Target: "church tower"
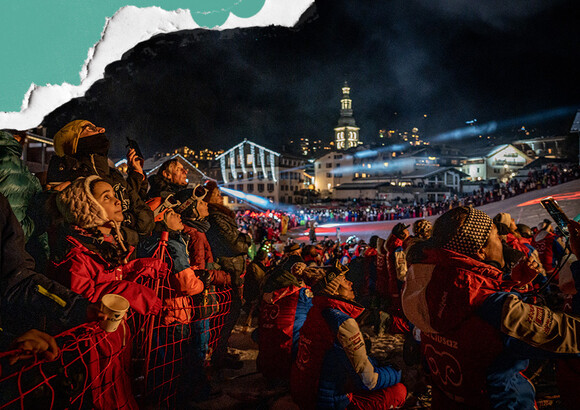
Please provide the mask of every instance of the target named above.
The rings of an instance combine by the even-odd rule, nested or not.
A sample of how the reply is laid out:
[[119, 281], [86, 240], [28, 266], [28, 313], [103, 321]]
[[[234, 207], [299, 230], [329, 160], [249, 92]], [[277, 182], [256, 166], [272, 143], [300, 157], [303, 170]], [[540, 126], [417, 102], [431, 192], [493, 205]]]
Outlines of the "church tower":
[[363, 143], [359, 139], [359, 132], [360, 128], [356, 126], [355, 120], [353, 116], [352, 103], [350, 96], [350, 88], [345, 80], [344, 86], [342, 88], [343, 95], [341, 101], [341, 105], [340, 116], [337, 127], [334, 128], [335, 136], [335, 145], [336, 149], [342, 150], [358, 146]]

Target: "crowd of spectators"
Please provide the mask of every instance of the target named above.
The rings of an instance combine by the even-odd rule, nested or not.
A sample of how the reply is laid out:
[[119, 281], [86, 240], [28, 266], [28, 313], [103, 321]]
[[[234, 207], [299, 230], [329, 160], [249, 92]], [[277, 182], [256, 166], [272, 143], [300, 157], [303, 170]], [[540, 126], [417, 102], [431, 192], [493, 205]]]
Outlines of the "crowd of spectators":
[[[578, 403], [579, 359], [580, 269], [580, 224], [570, 221], [567, 237], [546, 219], [534, 226], [516, 225], [510, 214], [501, 213], [492, 217], [473, 207], [578, 177], [578, 169], [551, 168], [529, 175], [527, 181], [513, 182], [438, 203], [343, 209], [304, 209], [298, 213], [233, 211], [224, 206], [222, 194], [215, 180], [188, 189], [185, 170], [177, 160], [169, 160], [147, 181], [139, 154], [132, 148], [127, 155], [129, 170], [127, 177], [108, 165], [108, 139], [104, 129], [81, 119], [67, 124], [54, 137], [55, 153], [43, 188], [22, 164], [10, 133], [1, 134], [11, 148], [1, 153], [19, 176], [0, 183], [1, 261], [0, 288], [0, 407], [19, 402], [33, 407], [43, 403], [55, 408], [190, 408], [219, 396], [224, 369], [240, 369], [244, 363], [228, 350], [229, 337], [244, 310], [250, 324], [255, 317], [258, 324], [253, 336], [259, 348], [256, 366], [270, 387], [282, 387], [301, 409], [328, 408], [370, 409], [397, 408], [426, 392], [409, 391], [403, 382], [406, 369], [413, 367], [430, 380], [432, 408], [535, 408], [535, 393], [525, 371], [530, 361], [547, 360], [557, 364], [554, 380], [563, 404], [571, 408]], [[308, 222], [379, 220], [440, 215], [434, 224], [421, 218], [411, 226], [399, 221], [386, 238], [379, 232], [367, 242], [350, 237], [344, 242], [310, 236], [311, 244], [298, 244], [285, 239], [288, 230]], [[405, 368], [372, 357], [364, 328], [370, 327], [379, 339], [387, 333], [403, 335]], [[104, 296], [113, 294], [128, 302], [128, 312], [105, 306]], [[74, 345], [59, 346], [52, 335], [76, 336]], [[35, 355], [41, 370], [29, 374], [25, 362]], [[43, 363], [55, 360], [62, 366], [42, 367]]]
[[295, 214], [296, 218], [307, 221], [313, 220], [319, 223], [358, 222], [364, 222], [428, 217], [434, 215], [439, 215], [454, 207], [465, 205], [481, 206], [491, 202], [495, 202], [531, 191], [561, 184], [568, 181], [580, 178], [580, 170], [577, 165], [564, 166], [549, 165], [541, 170], [530, 170], [526, 178], [514, 178], [507, 182], [496, 183], [492, 185], [481, 184], [479, 188], [472, 193], [459, 195], [455, 194], [438, 201], [405, 203], [401, 200], [387, 205], [364, 201], [356, 204], [340, 205], [323, 205], [315, 207], [302, 207]]

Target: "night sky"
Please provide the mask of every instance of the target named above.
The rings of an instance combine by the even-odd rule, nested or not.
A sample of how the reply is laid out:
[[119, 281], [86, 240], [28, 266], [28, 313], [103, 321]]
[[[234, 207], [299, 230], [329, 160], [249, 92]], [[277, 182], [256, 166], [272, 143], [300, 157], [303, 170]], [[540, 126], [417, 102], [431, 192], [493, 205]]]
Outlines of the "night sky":
[[49, 137], [70, 120], [82, 117], [104, 127], [113, 143], [112, 156], [121, 156], [126, 135], [138, 140], [146, 156], [186, 145], [192, 148], [229, 148], [245, 138], [276, 149], [290, 139], [302, 136], [330, 141], [339, 116], [341, 87], [346, 79], [350, 84], [354, 113], [364, 143], [376, 140], [379, 129], [410, 129], [416, 126], [427, 139], [443, 132], [463, 127], [466, 121], [477, 118], [479, 123], [513, 119], [564, 107], [571, 113], [555, 119], [547, 118], [534, 123], [515, 121], [497, 133], [514, 136], [516, 126], [536, 127], [545, 135], [566, 134], [580, 105], [580, 68], [577, 57], [580, 43], [580, 8], [576, 1], [519, 0], [515, 1], [429, 0], [388, 1], [366, 0], [320, 0], [292, 29], [275, 27], [217, 32], [198, 30], [161, 35], [139, 45], [120, 61], [109, 66], [104, 79], [95, 84], [84, 98], [71, 101], [45, 118]]

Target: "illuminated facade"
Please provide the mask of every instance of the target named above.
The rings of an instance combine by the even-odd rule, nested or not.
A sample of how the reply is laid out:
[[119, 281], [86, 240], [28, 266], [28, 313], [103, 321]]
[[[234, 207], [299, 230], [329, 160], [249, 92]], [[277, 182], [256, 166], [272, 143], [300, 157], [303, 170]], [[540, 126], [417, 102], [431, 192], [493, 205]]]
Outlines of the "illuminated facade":
[[[302, 203], [302, 198], [299, 193], [311, 184], [310, 178], [306, 177], [304, 172], [307, 163], [306, 159], [276, 152], [248, 140], [247, 139], [226, 151], [216, 157], [220, 173], [211, 175], [227, 188], [262, 197], [274, 204], [283, 203]], [[236, 208], [244, 203], [239, 199], [226, 197], [226, 204]]]
[[348, 149], [354, 147], [356, 147], [362, 143], [359, 139], [359, 134], [360, 128], [356, 126], [355, 120], [353, 116], [352, 103], [350, 96], [350, 88], [345, 80], [344, 86], [342, 88], [343, 95], [341, 101], [341, 105], [340, 116], [337, 127], [334, 128], [335, 136], [334, 143], [335, 141], [335, 149], [342, 150]]
[[531, 158], [509, 143], [491, 148], [485, 148], [472, 152], [463, 166], [463, 172], [469, 175], [470, 179], [474, 181], [495, 179], [500, 181], [505, 182], [514, 177], [519, 169], [531, 162]]
[[338, 151], [333, 151], [319, 158], [314, 161], [314, 181], [315, 189], [321, 193], [323, 197], [328, 197], [336, 186], [348, 182], [352, 182], [353, 172], [353, 156], [349, 154]]

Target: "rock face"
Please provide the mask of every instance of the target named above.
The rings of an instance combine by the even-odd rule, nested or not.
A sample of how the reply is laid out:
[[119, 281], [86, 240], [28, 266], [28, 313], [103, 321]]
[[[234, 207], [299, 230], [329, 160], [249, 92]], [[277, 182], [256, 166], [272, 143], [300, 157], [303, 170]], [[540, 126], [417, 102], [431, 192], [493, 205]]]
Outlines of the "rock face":
[[[314, 6], [303, 14], [302, 18], [294, 28], [274, 27], [235, 29], [216, 31], [198, 29], [158, 35], [139, 44], [124, 54], [122, 58], [106, 67], [104, 78], [94, 83], [83, 97], [71, 100], [46, 116], [43, 123], [50, 138], [65, 124], [74, 119], [87, 119], [106, 128], [111, 138], [112, 157], [124, 155], [125, 136], [137, 139], [141, 147], [151, 155], [155, 152], [185, 145], [195, 148], [227, 148], [234, 142], [232, 138], [251, 137], [255, 141], [276, 146], [282, 139], [286, 139], [288, 124], [309, 122], [311, 127], [316, 121], [296, 114], [302, 102], [295, 92], [294, 84], [297, 80], [297, 71], [307, 72], [308, 61], [294, 61], [295, 56], [306, 43], [310, 35], [323, 24], [319, 21], [313, 22]], [[277, 101], [276, 105], [270, 103], [272, 98]], [[337, 110], [329, 110], [330, 115]]]

